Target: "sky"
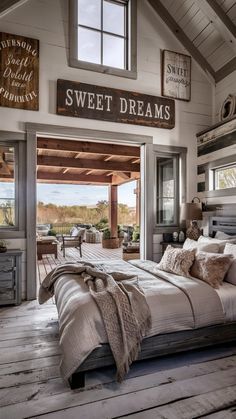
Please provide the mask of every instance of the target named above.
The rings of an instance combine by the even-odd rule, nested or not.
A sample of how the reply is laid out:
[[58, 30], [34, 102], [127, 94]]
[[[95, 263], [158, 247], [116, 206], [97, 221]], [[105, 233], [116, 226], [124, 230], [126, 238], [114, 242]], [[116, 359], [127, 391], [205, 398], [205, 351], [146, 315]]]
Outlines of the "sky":
[[[58, 205], [96, 205], [97, 202], [101, 200], [108, 200], [108, 187], [104, 186], [96, 185], [98, 186], [90, 185], [72, 185], [66, 184], [62, 185], [58, 184], [37, 184], [37, 200], [46, 203], [44, 204], [51, 203]], [[136, 186], [136, 181], [119, 186], [118, 189], [118, 202], [121, 203], [126, 204], [130, 207], [135, 207], [136, 197], [133, 192]]]

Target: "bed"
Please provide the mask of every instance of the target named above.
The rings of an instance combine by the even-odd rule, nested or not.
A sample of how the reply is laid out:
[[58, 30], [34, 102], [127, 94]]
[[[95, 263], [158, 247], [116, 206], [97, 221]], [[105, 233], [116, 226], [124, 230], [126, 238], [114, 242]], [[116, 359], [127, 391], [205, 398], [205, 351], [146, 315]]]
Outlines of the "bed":
[[[215, 290], [204, 282], [196, 279], [192, 280], [158, 270], [155, 263], [150, 261], [138, 261], [134, 260], [129, 263], [122, 261], [101, 261], [102, 268], [107, 272], [118, 271], [128, 272], [138, 276], [152, 313], [153, 321], [152, 328], [147, 337], [143, 340], [138, 360], [142, 360], [150, 358], [212, 345], [219, 343], [224, 343], [236, 340], [236, 286], [226, 283], [219, 290]], [[63, 376], [69, 381], [71, 388], [83, 387], [85, 383], [85, 371], [113, 365], [114, 359], [102, 329], [102, 319], [100, 323], [98, 315], [98, 309], [86, 289], [85, 285], [78, 284], [75, 276], [71, 275], [69, 280], [67, 275], [62, 275], [55, 284], [55, 294], [59, 316], [62, 321], [61, 326], [65, 341], [61, 341], [62, 353], [62, 366]], [[236, 218], [211, 217], [210, 222], [210, 231], [212, 235], [218, 230], [236, 236]], [[89, 346], [85, 345], [85, 335], [91, 339]], [[77, 303], [76, 298], [81, 300], [81, 305], [77, 313]], [[80, 356], [76, 357], [76, 351], [80, 349]], [[81, 298], [75, 296], [80, 294]], [[73, 310], [74, 314], [70, 317]]]

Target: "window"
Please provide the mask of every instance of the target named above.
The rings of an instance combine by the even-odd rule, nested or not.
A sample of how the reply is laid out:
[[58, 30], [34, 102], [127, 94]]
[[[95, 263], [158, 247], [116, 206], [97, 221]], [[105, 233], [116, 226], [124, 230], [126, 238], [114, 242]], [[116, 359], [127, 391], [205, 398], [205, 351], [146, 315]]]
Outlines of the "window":
[[224, 167], [218, 168], [213, 170], [214, 184], [214, 188], [215, 190], [219, 190], [231, 188], [236, 188], [236, 164], [232, 165], [229, 165]]
[[17, 217], [16, 194], [16, 184], [17, 174], [16, 167], [17, 151], [17, 146], [14, 144], [8, 144], [0, 143], [0, 229], [9, 229], [17, 227]]
[[206, 197], [210, 197], [229, 196], [235, 195], [236, 191], [236, 155], [230, 155], [232, 156], [225, 157], [211, 162], [206, 166], [206, 170], [205, 172], [206, 176], [205, 183]]
[[166, 156], [158, 156], [156, 160], [157, 175], [157, 193], [156, 198], [157, 196], [156, 209], [157, 207], [156, 216], [156, 224], [160, 226], [174, 226], [178, 225], [179, 207], [179, 171], [178, 156]]
[[127, 77], [136, 78], [136, 0], [70, 0], [70, 66]]

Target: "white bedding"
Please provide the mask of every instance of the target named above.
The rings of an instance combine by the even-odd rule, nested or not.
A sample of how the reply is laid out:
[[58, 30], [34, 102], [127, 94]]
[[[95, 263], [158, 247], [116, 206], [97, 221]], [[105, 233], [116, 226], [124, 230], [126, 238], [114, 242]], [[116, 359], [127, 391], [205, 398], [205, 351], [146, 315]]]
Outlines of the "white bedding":
[[[236, 320], [236, 287], [230, 284], [225, 285], [218, 292], [201, 280], [187, 278], [159, 271], [156, 263], [145, 261], [145, 270], [137, 267], [139, 262], [135, 260], [130, 265], [123, 261], [107, 261], [96, 263], [96, 265], [102, 265], [107, 272], [120, 271], [139, 276], [139, 283], [145, 294], [152, 316], [152, 327], [149, 336], [183, 330], [188, 330], [223, 323], [227, 321]], [[61, 275], [55, 284], [55, 297], [59, 315], [60, 341], [62, 352], [61, 372], [64, 378], [68, 378], [95, 348], [107, 342], [107, 338], [101, 315], [95, 302], [91, 296], [85, 283], [77, 274]]]

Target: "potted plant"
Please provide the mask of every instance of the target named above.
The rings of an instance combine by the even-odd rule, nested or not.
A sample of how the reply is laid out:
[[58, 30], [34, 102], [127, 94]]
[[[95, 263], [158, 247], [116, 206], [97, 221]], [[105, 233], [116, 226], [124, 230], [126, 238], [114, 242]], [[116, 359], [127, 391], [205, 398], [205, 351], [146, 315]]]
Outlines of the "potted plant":
[[103, 230], [102, 241], [102, 247], [105, 248], [113, 249], [114, 248], [119, 248], [119, 238], [117, 237], [111, 237], [111, 232], [110, 228], [106, 228]]
[[3, 253], [7, 251], [6, 241], [4, 240], [0, 240], [0, 253]]

